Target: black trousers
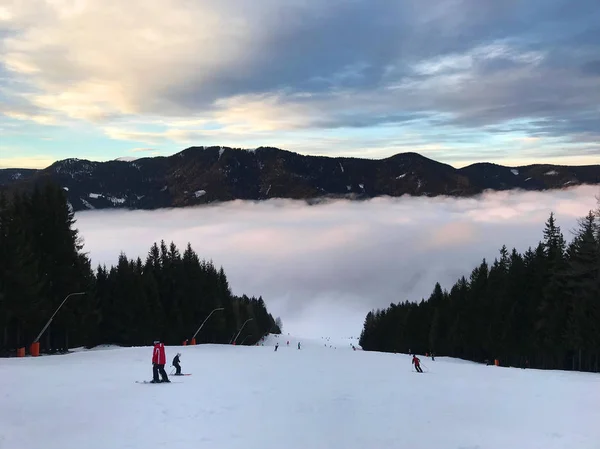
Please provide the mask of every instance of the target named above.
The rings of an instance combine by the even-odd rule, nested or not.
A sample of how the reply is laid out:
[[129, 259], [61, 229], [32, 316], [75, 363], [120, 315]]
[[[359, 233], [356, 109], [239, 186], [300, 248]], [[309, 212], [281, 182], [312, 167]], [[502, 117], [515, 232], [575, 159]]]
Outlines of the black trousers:
[[181, 367], [179, 363], [177, 362], [176, 362], [172, 365], [176, 368], [176, 372], [175, 375], [181, 375]]
[[416, 371], [421, 373], [423, 372], [420, 366], [421, 365], [415, 365], [415, 367]]
[[153, 380], [156, 382], [160, 381], [159, 380], [159, 372], [162, 379], [164, 381], [168, 381], [168, 377], [166, 372], [165, 371], [164, 366], [166, 365], [162, 364], [154, 364], [153, 367]]

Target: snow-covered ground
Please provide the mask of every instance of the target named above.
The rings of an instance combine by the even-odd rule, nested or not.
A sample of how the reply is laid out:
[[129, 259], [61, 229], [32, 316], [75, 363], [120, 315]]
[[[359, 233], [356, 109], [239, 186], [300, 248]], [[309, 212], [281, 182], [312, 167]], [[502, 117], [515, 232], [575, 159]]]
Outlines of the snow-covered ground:
[[[407, 355], [353, 351], [350, 346], [356, 340], [300, 339], [270, 336], [263, 347], [205, 345], [167, 348], [168, 365], [177, 351], [181, 352], [182, 368], [192, 376], [171, 377], [173, 384], [139, 384], [134, 381], [151, 379], [151, 348], [121, 348], [107, 347], [63, 355], [16, 359], [0, 359], [0, 449], [139, 449], [162, 448], [177, 449], [208, 448], [313, 449], [400, 448], [423, 449], [544, 449], [567, 448], [600, 448], [600, 375], [502, 368], [442, 358], [435, 361], [422, 357], [427, 373], [415, 374]], [[274, 341], [280, 341], [278, 352], [274, 352]]]

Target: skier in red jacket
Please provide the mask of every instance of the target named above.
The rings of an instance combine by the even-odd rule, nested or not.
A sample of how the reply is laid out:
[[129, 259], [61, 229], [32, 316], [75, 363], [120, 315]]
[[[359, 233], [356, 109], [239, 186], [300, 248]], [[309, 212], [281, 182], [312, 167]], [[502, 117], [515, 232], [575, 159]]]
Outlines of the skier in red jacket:
[[[164, 344], [158, 340], [154, 342], [154, 346], [152, 359], [153, 369], [153, 378], [152, 383], [170, 382], [166, 373], [164, 367], [166, 363], [166, 356], [165, 351]], [[159, 380], [159, 372], [160, 374], [163, 381]]]
[[417, 372], [423, 373], [423, 372], [420, 366], [420, 359], [415, 356], [417, 355], [413, 355], [412, 363], [415, 365], [415, 368]]

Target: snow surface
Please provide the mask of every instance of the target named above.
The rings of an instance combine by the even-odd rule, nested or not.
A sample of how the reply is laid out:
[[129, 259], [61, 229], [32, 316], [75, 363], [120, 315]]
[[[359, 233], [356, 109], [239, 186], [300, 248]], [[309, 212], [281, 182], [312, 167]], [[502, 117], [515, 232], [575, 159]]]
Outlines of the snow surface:
[[545, 175], [552, 176], [558, 175], [558, 172], [554, 170], [552, 170], [547, 172], [546, 171]]
[[519, 174], [519, 170], [515, 169], [511, 169], [511, 172], [516, 176], [520, 175]]
[[[0, 359], [2, 406], [0, 410], [0, 448], [13, 449], [145, 449], [163, 447], [173, 449], [208, 448], [231, 449], [353, 449], [386, 448], [437, 449], [556, 449], [561, 448], [598, 449], [600, 438], [600, 375], [554, 371], [525, 370], [482, 365], [455, 359], [439, 358], [434, 361], [421, 356], [426, 374], [414, 373], [408, 355], [353, 351], [349, 345], [356, 340], [300, 340], [283, 335], [269, 337], [264, 346], [203, 345], [167, 348], [167, 373], [171, 372], [170, 361], [180, 351], [183, 370], [193, 375], [182, 377], [171, 376], [172, 384], [139, 384], [134, 381], [151, 379], [151, 347], [81, 349], [66, 355]], [[274, 353], [274, 341], [281, 342], [278, 351]]]
[[102, 198], [102, 194], [92, 193], [90, 193], [89, 196], [89, 198], [96, 199], [100, 198], [101, 196]]
[[222, 146], [219, 150], [219, 158], [217, 159], [221, 160], [220, 159], [223, 154], [225, 150]]
[[205, 195], [206, 193], [206, 191], [204, 190], [200, 190], [195, 192], [195, 197], [198, 198], [199, 198]]
[[405, 177], [406, 175], [406, 173], [402, 174], [396, 177], [396, 179], [401, 179]]
[[341, 162], [340, 161], [339, 165], [342, 173], [344, 173], [344, 168]]
[[123, 204], [127, 201], [126, 200], [125, 198], [109, 197], [107, 199], [112, 202], [112, 203], [116, 205], [119, 204]]

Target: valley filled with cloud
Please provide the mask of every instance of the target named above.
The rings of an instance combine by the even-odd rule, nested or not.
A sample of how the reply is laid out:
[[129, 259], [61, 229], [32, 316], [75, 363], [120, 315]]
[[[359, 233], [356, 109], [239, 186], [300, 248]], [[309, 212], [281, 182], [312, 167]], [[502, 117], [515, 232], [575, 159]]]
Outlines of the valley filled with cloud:
[[492, 263], [502, 245], [523, 252], [541, 240], [544, 223], [552, 210], [568, 242], [579, 219], [597, 206], [596, 197], [600, 192], [598, 186], [581, 186], [558, 191], [538, 192], [515, 191], [487, 193], [473, 198], [421, 197], [377, 198], [362, 202], [336, 201], [310, 206], [304, 202], [278, 199], [260, 202], [236, 201], [201, 207], [148, 211], [87, 211], [76, 214], [76, 225], [94, 265], [115, 263], [121, 250], [131, 258], [140, 256], [143, 261], [151, 245], [163, 239], [168, 243], [172, 241], [183, 251], [189, 241], [201, 257], [224, 267], [234, 294], [262, 295], [274, 315], [282, 318], [286, 332], [319, 337], [325, 335], [358, 336], [368, 310], [407, 300], [418, 301], [429, 296], [436, 282], [448, 289], [462, 275], [469, 276], [471, 270], [485, 258]]

